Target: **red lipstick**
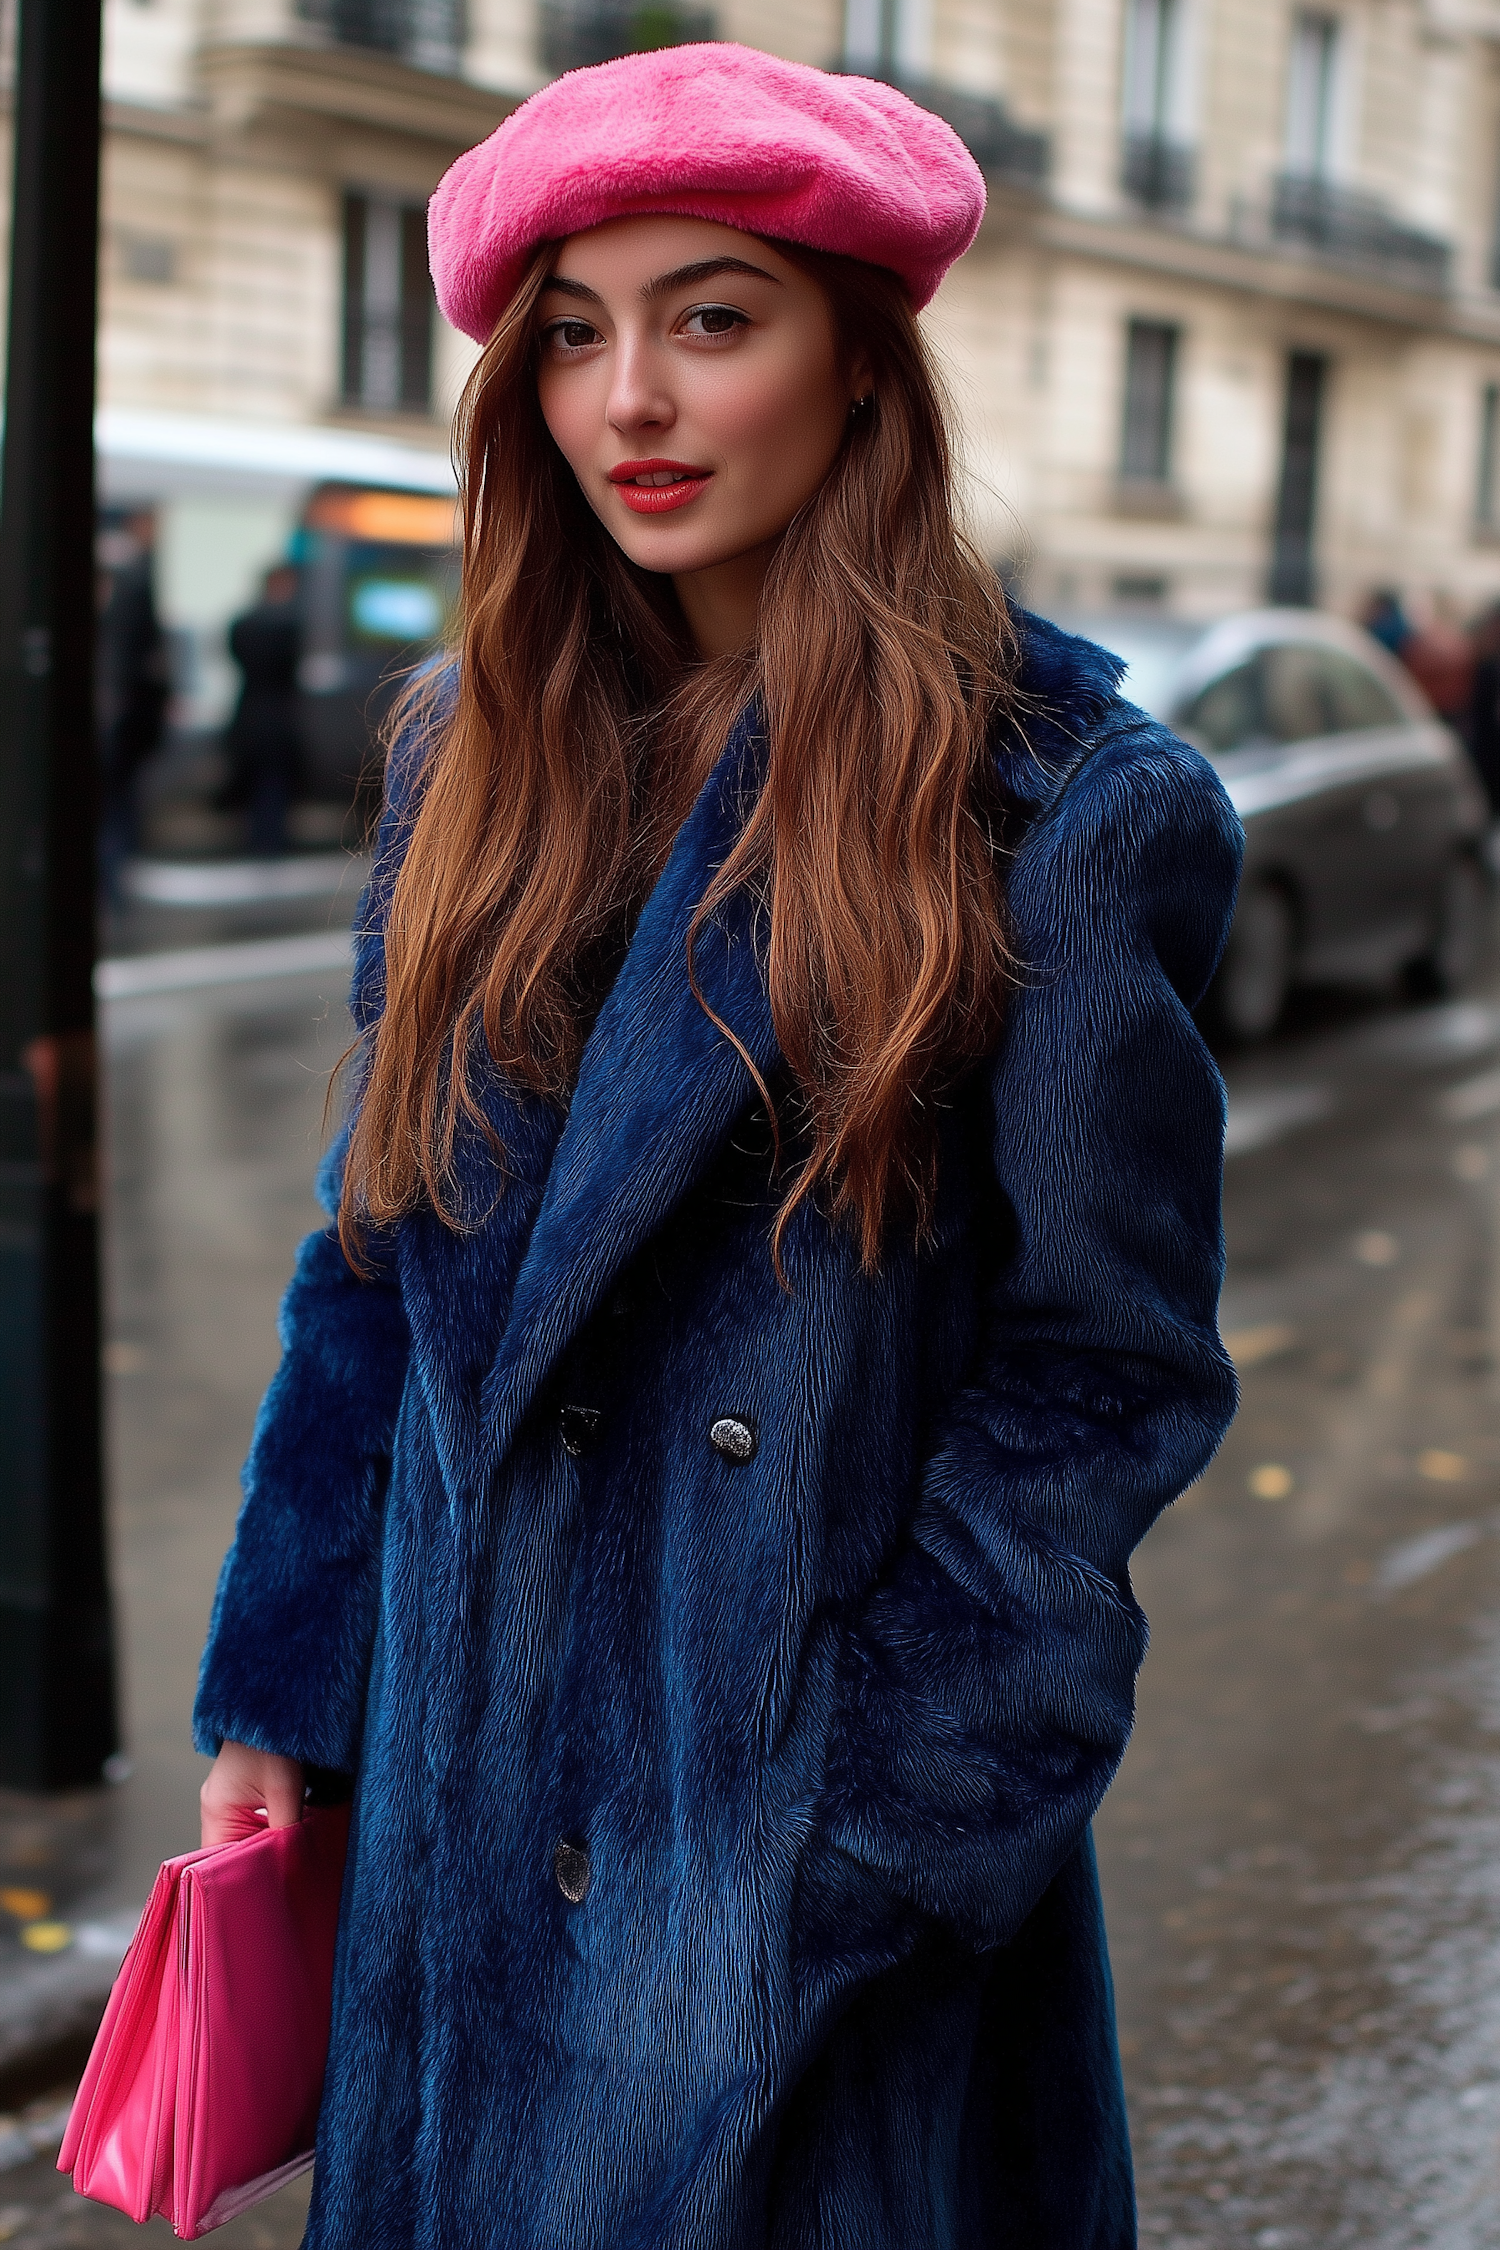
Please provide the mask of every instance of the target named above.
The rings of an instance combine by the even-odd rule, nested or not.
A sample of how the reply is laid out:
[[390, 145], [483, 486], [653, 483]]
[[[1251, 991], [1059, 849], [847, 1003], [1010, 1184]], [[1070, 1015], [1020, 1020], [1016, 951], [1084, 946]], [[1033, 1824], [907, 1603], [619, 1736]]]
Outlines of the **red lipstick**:
[[626, 505], [634, 512], [654, 515], [683, 507], [704, 490], [714, 472], [662, 457], [621, 462], [609, 474], [609, 479]]

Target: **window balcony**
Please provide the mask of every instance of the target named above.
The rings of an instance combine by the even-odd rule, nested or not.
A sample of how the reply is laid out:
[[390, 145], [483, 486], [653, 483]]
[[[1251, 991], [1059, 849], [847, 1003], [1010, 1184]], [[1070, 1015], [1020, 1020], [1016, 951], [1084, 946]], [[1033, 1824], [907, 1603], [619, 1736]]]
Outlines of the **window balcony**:
[[544, 67], [558, 73], [611, 60], [623, 55], [716, 38], [716, 19], [710, 9], [664, 4], [664, 0], [539, 0], [539, 49]]
[[1127, 132], [1123, 141], [1121, 183], [1126, 193], [1147, 210], [1168, 214], [1179, 214], [1191, 209], [1196, 190], [1196, 153], [1191, 147], [1151, 132]]
[[1016, 124], [1001, 102], [932, 79], [911, 77], [881, 68], [863, 73], [895, 86], [919, 106], [940, 117], [954, 129], [986, 176], [1038, 193], [1044, 188], [1049, 170], [1050, 150], [1048, 134]]
[[298, 0], [301, 19], [323, 31], [337, 45], [391, 55], [415, 67], [440, 74], [455, 74], [461, 69], [467, 25], [464, 0]]
[[1272, 235], [1278, 242], [1303, 244], [1332, 261], [1369, 272], [1397, 286], [1441, 293], [1449, 283], [1452, 255], [1450, 243], [1401, 222], [1380, 198], [1315, 176], [1282, 173], [1274, 182], [1270, 217]]

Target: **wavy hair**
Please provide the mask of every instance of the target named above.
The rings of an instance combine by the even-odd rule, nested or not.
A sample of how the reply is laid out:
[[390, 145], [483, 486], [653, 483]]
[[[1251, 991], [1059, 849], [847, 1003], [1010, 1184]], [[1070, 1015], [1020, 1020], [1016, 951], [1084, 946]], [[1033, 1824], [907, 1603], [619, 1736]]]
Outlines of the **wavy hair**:
[[436, 734], [385, 923], [385, 1005], [371, 1036], [356, 1046], [358, 1093], [339, 1229], [356, 1265], [367, 1233], [426, 1203], [451, 1227], [467, 1226], [454, 1157], [462, 1120], [496, 1141], [470, 1081], [479, 1036], [504, 1077], [542, 1097], [566, 1102], [603, 980], [740, 711], [757, 700], [768, 744], [763, 783], [740, 837], [699, 903], [683, 967], [702, 1006], [692, 955], [704, 922], [738, 889], [753, 895], [775, 1032], [790, 1075], [796, 1128], [771, 1244], [778, 1271], [785, 1225], [809, 1195], [857, 1232], [864, 1267], [875, 1270], [888, 1223], [927, 1227], [937, 1177], [932, 1098], [994, 1045], [1011, 971], [999, 860], [1004, 817], [988, 741], [995, 718], [1014, 704], [1015, 639], [1000, 585], [954, 524], [952, 457], [942, 396], [917, 323], [897, 277], [861, 262], [776, 243], [823, 287], [847, 358], [863, 345], [873, 373], [873, 402], [855, 414], [825, 482], [783, 535], [764, 585], [755, 647], [705, 664], [694, 652], [670, 582], [632, 565], [596, 519], [545, 427], [536, 395], [537, 307], [557, 246], [539, 250], [475, 368], [458, 411], [464, 558], [454, 697], [440, 722], [432, 677], [410, 688], [392, 731], [428, 724]]

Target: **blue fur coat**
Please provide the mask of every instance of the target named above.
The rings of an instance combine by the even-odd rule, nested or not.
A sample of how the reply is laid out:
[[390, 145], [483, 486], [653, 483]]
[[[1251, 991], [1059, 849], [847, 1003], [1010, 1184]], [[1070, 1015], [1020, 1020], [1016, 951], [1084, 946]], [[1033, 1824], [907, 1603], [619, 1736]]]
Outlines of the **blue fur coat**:
[[[998, 745], [1011, 798], [1030, 818], [1007, 881], [1023, 976], [994, 1056], [944, 1112], [937, 1224], [920, 1252], [896, 1238], [873, 1279], [850, 1238], [804, 1205], [786, 1239], [789, 1292], [772, 1275], [767, 1144], [744, 1065], [689, 994], [683, 935], [757, 785], [761, 738], [742, 722], [676, 842], [589, 1041], [567, 1118], [489, 1078], [485, 1098], [510, 1160], [503, 1194], [477, 1133], [460, 1154], [485, 1222], [461, 1237], [420, 1214], [398, 1228], [372, 1281], [352, 1277], [330, 1228], [304, 1243], [282, 1315], [283, 1359], [260, 1414], [202, 1671], [196, 1738], [211, 1753], [226, 1736], [357, 1777], [309, 2246], [337, 2250], [1119, 2250], [1136, 2239], [1129, 2155], [1090, 1822], [1126, 1745], [1146, 1631], [1126, 1566], [1154, 1516], [1204, 1469], [1234, 1409], [1234, 1380], [1217, 1336], [1223, 1089], [1190, 1015], [1219, 955], [1236, 890], [1239, 828], [1208, 766], [1115, 695], [1112, 658], [1024, 618], [1026, 732]], [[746, 906], [721, 913], [698, 951], [704, 995], [771, 1077], [780, 1062]], [[354, 976], [355, 1016], [368, 1024], [381, 999], [381, 921], [421, 745], [399, 758]]]

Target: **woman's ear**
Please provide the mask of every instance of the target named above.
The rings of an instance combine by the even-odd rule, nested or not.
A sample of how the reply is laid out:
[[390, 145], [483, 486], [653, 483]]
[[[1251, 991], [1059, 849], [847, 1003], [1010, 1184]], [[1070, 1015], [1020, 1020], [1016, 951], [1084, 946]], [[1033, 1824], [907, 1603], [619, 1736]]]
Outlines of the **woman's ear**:
[[848, 378], [851, 407], [862, 405], [871, 394], [873, 386], [873, 372], [868, 351], [861, 346], [850, 363]]

